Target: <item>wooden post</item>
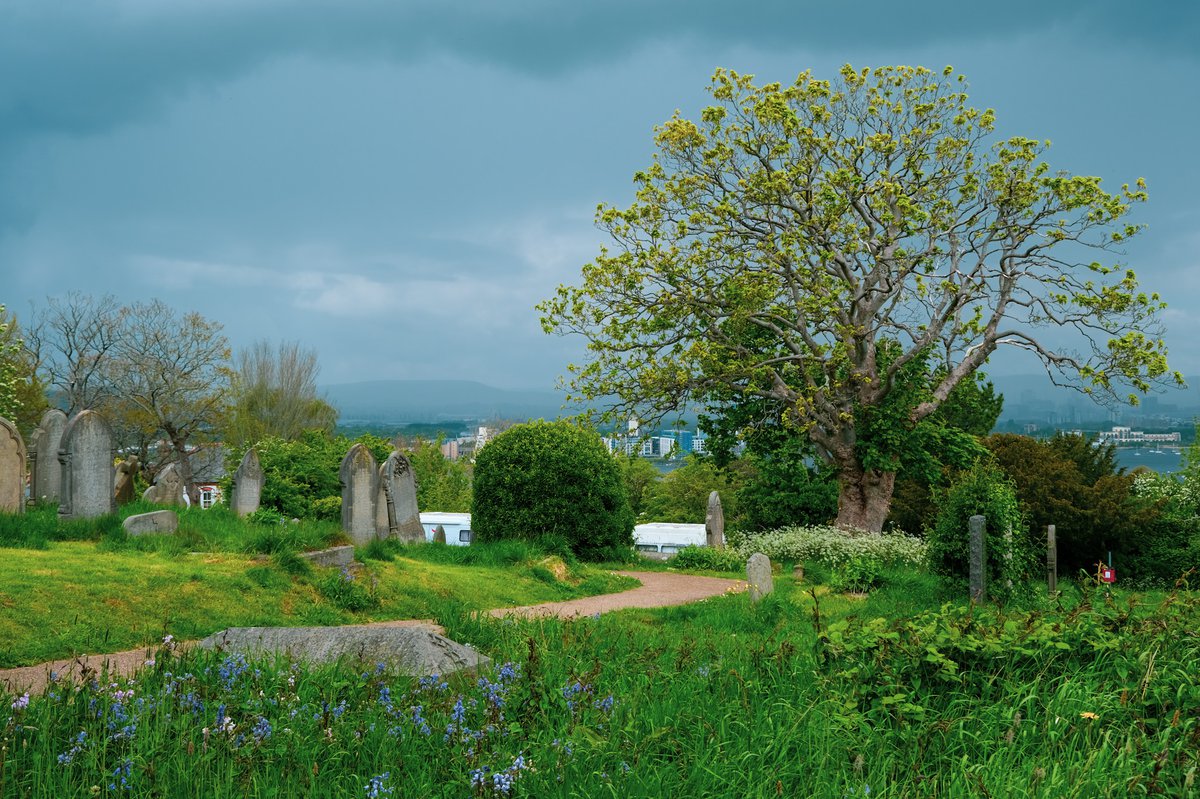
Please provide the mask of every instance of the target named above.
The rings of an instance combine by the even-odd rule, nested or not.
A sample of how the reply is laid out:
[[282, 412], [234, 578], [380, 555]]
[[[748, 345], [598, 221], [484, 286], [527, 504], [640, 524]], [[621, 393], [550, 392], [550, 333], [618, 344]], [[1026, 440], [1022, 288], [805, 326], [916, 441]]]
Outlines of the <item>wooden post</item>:
[[1047, 575], [1049, 594], [1054, 595], [1057, 590], [1057, 555], [1056, 534], [1055, 525], [1048, 525], [1046, 529], [1047, 531]]
[[[1011, 522], [1005, 532], [1005, 540], [1006, 550], [1004, 555], [1006, 567], [1006, 574], [1012, 575], [1013, 545], [1013, 535]], [[1011, 577], [1006, 577], [1006, 588], [1011, 590], [1012, 586], [1012, 582]]]
[[969, 569], [969, 580], [970, 596], [973, 601], [981, 601], [985, 595], [985, 549], [984, 536], [986, 521], [983, 515], [974, 515], [969, 518], [970, 537], [969, 548], [970, 552]]

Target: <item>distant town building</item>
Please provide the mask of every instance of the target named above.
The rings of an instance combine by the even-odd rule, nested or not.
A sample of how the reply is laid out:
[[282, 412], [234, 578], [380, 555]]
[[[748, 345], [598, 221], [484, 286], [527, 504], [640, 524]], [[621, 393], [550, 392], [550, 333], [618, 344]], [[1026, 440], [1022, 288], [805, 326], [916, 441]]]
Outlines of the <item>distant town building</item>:
[[1160, 433], [1148, 433], [1138, 430], [1133, 430], [1127, 426], [1115, 426], [1109, 431], [1102, 431], [1097, 434], [1099, 443], [1112, 443], [1117, 445], [1156, 444], [1181, 445], [1181, 436], [1180, 432]]

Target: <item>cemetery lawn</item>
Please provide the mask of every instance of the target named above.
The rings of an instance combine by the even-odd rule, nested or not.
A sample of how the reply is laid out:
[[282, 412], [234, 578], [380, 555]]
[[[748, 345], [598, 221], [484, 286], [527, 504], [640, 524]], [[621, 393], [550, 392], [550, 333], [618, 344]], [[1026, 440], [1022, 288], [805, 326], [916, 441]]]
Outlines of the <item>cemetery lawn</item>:
[[199, 638], [231, 626], [330, 625], [409, 618], [456, 619], [464, 612], [502, 606], [531, 604], [623, 590], [637, 583], [602, 569], [575, 567], [569, 580], [561, 582], [537, 564], [460, 565], [395, 556], [390, 560], [370, 560], [350, 574], [334, 569], [307, 568], [286, 554], [269, 557], [226, 552], [185, 554], [117, 548], [90, 541], [59, 541], [44, 544], [44, 549], [5, 548], [0, 559], [0, 668], [35, 664], [48, 660], [130, 649], [158, 642], [168, 633], [179, 640]]
[[487, 797], [857, 797], [1106, 797], [1195, 795], [1200, 756], [1200, 598], [1193, 592], [1139, 594], [1065, 583], [1060, 598], [1033, 586], [1019, 604], [971, 606], [927, 576], [910, 571], [885, 573], [884, 585], [863, 599], [836, 594], [824, 585], [777, 578], [774, 593], [755, 606], [743, 592], [685, 606], [569, 619], [494, 619], [464, 610], [445, 620], [449, 637], [473, 645], [494, 660], [479, 673], [415, 679], [365, 667], [308, 667], [276, 661], [247, 662], [233, 653], [160, 651], [156, 664], [133, 681], [53, 687], [46, 696], [0, 697], [9, 724], [0, 729], [0, 796], [258, 797], [468, 796]]

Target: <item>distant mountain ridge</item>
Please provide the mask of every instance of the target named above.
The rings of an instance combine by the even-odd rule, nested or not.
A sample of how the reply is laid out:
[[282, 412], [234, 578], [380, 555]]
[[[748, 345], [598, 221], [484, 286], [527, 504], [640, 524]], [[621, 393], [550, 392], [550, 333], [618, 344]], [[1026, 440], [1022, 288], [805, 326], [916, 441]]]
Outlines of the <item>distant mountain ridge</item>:
[[517, 419], [540, 418], [553, 419], [574, 414], [575, 410], [564, 410], [565, 395], [557, 391], [505, 390], [474, 381], [460, 380], [379, 380], [328, 385], [319, 388], [319, 392], [338, 410], [342, 421], [413, 422], [433, 422], [451, 419]]

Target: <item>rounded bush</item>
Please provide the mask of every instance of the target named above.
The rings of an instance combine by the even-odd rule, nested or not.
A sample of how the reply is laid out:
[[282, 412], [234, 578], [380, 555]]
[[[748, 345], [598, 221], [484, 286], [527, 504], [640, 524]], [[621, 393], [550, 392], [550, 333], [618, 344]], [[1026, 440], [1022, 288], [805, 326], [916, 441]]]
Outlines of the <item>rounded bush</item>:
[[535, 422], [514, 426], [486, 445], [476, 456], [472, 510], [472, 527], [478, 541], [487, 542], [516, 539], [565, 542], [576, 556], [590, 560], [623, 558], [632, 546], [634, 519], [617, 462], [608, 452], [597, 432], [566, 422]]

